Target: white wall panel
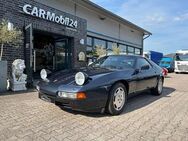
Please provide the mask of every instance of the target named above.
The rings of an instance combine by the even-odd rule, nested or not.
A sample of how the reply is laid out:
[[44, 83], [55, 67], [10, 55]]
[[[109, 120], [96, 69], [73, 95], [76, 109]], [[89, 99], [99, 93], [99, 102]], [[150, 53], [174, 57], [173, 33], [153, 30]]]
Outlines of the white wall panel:
[[[87, 20], [87, 30], [90, 31], [91, 31], [108, 36], [109, 36], [118, 40], [122, 40], [127, 42], [135, 44], [138, 46], [142, 47], [142, 43], [143, 33], [129, 27], [129, 26], [121, 24], [119, 30], [119, 23], [114, 20], [104, 16], [100, 13], [96, 13], [95, 11], [88, 9], [79, 5], [77, 5], [76, 10], [75, 12], [75, 4], [70, 0], [36, 0], [36, 1], [41, 3], [52, 7], [65, 12], [75, 15], [82, 18]], [[98, 35], [93, 33], [90, 35], [94, 35], [97, 36], [101, 38], [102, 37]], [[106, 17], [104, 18], [106, 19], [102, 20], [98, 17]], [[108, 37], [103, 37], [106, 39], [108, 39]], [[109, 40], [113, 40], [111, 39], [109, 38]]]
[[142, 40], [143, 36], [142, 33], [134, 29], [129, 28], [128, 26], [122, 25], [120, 27], [120, 40], [125, 40], [123, 41], [131, 42], [135, 44], [142, 45]]
[[[99, 14], [101, 13], [95, 13], [95, 12], [79, 6], [77, 8], [77, 13], [76, 15], [85, 19], [87, 19], [87, 26], [89, 31], [93, 31], [99, 33], [116, 38], [118, 38], [119, 34], [119, 26], [118, 22], [117, 22], [102, 15]], [[104, 18], [106, 19], [102, 20], [98, 17], [106, 17]]]
[[75, 13], [74, 8], [74, 3], [70, 0], [34, 0], [36, 1], [46, 5], [62, 11], [67, 13], [74, 14]]

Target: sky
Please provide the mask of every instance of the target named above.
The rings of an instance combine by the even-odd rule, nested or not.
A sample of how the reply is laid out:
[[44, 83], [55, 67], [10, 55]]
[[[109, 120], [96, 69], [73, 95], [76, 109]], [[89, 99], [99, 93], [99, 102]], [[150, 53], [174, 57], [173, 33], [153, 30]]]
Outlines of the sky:
[[90, 0], [93, 2], [114, 13], [139, 26], [143, 28], [152, 33], [152, 36], [151, 36], [144, 41], [144, 50], [146, 51], [150, 50], [163, 52], [165, 54], [173, 53], [177, 51], [178, 50], [184, 49], [188, 49], [188, 0]]

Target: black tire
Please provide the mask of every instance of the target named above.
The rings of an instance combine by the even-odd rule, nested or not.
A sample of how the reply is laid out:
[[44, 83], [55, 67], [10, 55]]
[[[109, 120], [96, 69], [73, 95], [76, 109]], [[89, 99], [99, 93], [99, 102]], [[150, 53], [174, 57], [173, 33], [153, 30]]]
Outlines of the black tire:
[[[127, 103], [127, 90], [124, 84], [120, 83], [116, 83], [116, 84], [112, 86], [111, 91], [110, 89], [109, 97], [106, 107], [107, 112], [111, 114], [112, 115], [118, 115], [122, 113]], [[121, 95], [120, 97], [117, 96], [115, 101], [115, 95], [118, 95], [117, 92], [120, 91], [123, 93], [124, 97], [124, 98], [121, 99]], [[118, 106], [117, 108], [115, 104], [113, 103], [117, 102], [115, 103], [120, 102], [119, 105], [122, 101], [123, 102], [119, 109], [117, 111]], [[123, 92], [124, 90], [124, 94]]]
[[[161, 76], [158, 80], [157, 85], [155, 88], [151, 89], [151, 93], [158, 96], [162, 94], [163, 90], [163, 86], [164, 82], [162, 77]], [[160, 89], [158, 88], [162, 85], [162, 88]], [[163, 84], [161, 84], [161, 83], [162, 83]]]

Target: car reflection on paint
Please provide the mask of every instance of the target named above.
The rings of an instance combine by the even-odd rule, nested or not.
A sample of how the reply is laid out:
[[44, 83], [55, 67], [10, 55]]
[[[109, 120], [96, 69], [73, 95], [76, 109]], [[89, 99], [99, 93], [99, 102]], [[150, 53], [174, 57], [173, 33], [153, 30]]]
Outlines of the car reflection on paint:
[[162, 69], [150, 60], [146, 58], [140, 56], [118, 55], [109, 55], [101, 58], [87, 67], [79, 69], [75, 69], [62, 71], [55, 73], [48, 77], [45, 70], [41, 70], [41, 78], [44, 79], [37, 84], [37, 89], [39, 93], [39, 98], [56, 104], [56, 105], [65, 107], [80, 111], [97, 112], [102, 112], [106, 111], [112, 115], [116, 115], [121, 114], [127, 103], [128, 95], [129, 95], [147, 90], [151, 90], [152, 94], [158, 95], [162, 94], [164, 78], [162, 73]]

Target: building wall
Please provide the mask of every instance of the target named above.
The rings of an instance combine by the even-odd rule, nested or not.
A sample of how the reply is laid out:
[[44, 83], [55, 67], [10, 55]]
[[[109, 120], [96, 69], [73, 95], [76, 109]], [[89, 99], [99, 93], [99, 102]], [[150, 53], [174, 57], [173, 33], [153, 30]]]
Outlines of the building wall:
[[[37, 1], [47, 5], [49, 5], [57, 9], [70, 13], [87, 20], [87, 29], [88, 31], [92, 31], [92, 33], [88, 32], [88, 36], [89, 35], [117, 42], [117, 41], [122, 43], [131, 45], [139, 48], [143, 48], [142, 42], [143, 38], [143, 33], [135, 29], [133, 29], [126, 25], [120, 23], [95, 11], [79, 5], [74, 6], [76, 5], [70, 0], [62, 0], [64, 1], [56, 0], [52, 0], [54, 1], [48, 0], [35, 0]], [[105, 17], [105, 20], [102, 20], [98, 17]], [[98, 34], [106, 35], [104, 37]]]
[[[131, 29], [128, 25], [121, 24], [107, 16], [104, 16], [100, 13], [98, 13], [94, 10], [92, 10], [74, 3], [72, 0], [30, 0], [14, 0], [16, 1], [8, 0], [0, 0], [0, 19], [6, 19], [12, 22], [16, 27], [20, 29], [23, 33], [25, 32], [24, 27], [31, 23], [32, 23], [34, 29], [50, 32], [66, 36], [72, 37], [73, 41], [71, 45], [73, 55], [72, 59], [72, 63], [73, 67], [78, 67], [85, 66], [87, 62], [79, 62], [77, 56], [80, 51], [86, 52], [86, 45], [80, 45], [80, 39], [85, 39], [86, 42], [86, 36], [88, 35], [92, 36], [97, 37], [111, 41], [143, 49], [143, 39], [142, 41], [143, 36], [141, 32], [135, 29]], [[57, 15], [66, 15], [74, 19], [78, 20], [78, 30], [76, 31], [68, 30], [65, 26], [42, 19], [37, 18], [32, 16], [21, 13], [22, 8], [21, 7], [25, 4], [30, 4], [49, 11], [57, 13]], [[27, 58], [23, 55], [25, 54], [24, 49], [25, 49], [24, 38], [24, 34], [23, 35], [22, 43], [19, 46], [19, 48], [16, 48], [11, 45], [6, 45], [4, 49], [3, 59], [8, 61], [8, 65], [9, 73], [11, 72], [11, 65], [14, 60], [19, 58], [23, 59]], [[101, 21], [100, 17], [104, 17], [105, 19]], [[31, 67], [27, 69], [32, 69]]]
[[118, 38], [119, 34], [119, 23], [109, 18], [107, 18], [104, 20], [100, 20], [100, 16], [101, 16], [100, 14], [96, 13], [93, 11], [87, 9], [83, 7], [77, 6], [77, 10], [76, 15], [79, 17], [83, 17], [81, 18], [87, 19], [87, 30], [102, 34], [107, 35], [114, 38]]
[[[81, 51], [85, 52], [85, 45], [80, 44], [80, 39], [85, 39], [86, 41], [87, 31], [86, 29], [87, 25], [87, 21], [78, 17], [75, 17], [75, 16], [61, 11], [45, 5], [37, 2], [36, 1], [24, 0], [14, 0], [16, 1], [8, 0], [1, 0], [0, 3], [0, 22], [3, 18], [4, 19], [8, 20], [13, 23], [15, 27], [19, 28], [23, 33], [23, 37], [22, 42], [19, 46], [19, 48], [16, 48], [11, 45], [9, 45], [5, 46], [3, 56], [3, 60], [8, 60], [9, 75], [11, 71], [11, 66], [12, 62], [16, 59], [25, 59], [26, 61], [26, 66], [29, 60], [27, 59], [26, 58], [24, 50], [27, 50], [24, 48], [26, 48], [24, 43], [25, 35], [24, 37], [25, 29], [24, 31], [25, 26], [31, 24], [33, 25], [33, 29], [38, 30], [44, 31], [61, 35], [70, 37], [72, 38], [72, 42], [71, 46], [72, 50], [72, 67], [78, 67], [85, 66], [87, 62], [79, 62], [77, 57], [79, 52]], [[64, 26], [50, 21], [28, 15], [25, 14], [21, 12], [24, 4], [30, 4], [38, 7], [55, 13], [58, 15], [62, 15], [67, 16], [78, 21], [78, 26], [77, 31], [75, 31], [68, 29]], [[33, 69], [28, 67], [27, 67], [27, 69]]]
[[45, 5], [50, 6], [61, 11], [63, 11], [70, 14], [75, 15], [75, 4], [70, 0], [33, 0], [40, 3], [41, 3]]
[[120, 40], [122, 40], [133, 43], [134, 45], [135, 43], [135, 46], [142, 48], [143, 33], [140, 32], [134, 29], [132, 29], [129, 27], [121, 24], [120, 27]]

